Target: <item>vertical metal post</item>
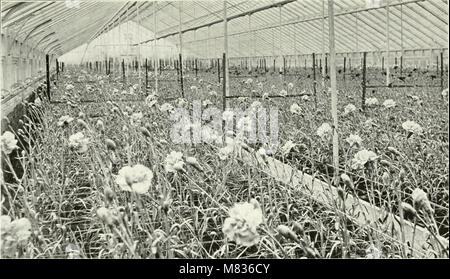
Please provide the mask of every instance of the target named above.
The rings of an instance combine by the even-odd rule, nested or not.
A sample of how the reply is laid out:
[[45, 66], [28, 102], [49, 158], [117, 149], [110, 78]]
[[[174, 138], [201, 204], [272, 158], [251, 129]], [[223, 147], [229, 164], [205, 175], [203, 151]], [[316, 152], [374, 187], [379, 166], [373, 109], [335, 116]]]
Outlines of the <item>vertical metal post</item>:
[[59, 63], [57, 58], [56, 60], [56, 75], [57, 81], [59, 78]]
[[180, 68], [179, 66], [180, 78], [180, 83], [182, 96], [184, 99], [184, 86], [183, 77], [182, 60], [182, 55], [180, 51], [179, 56], [179, 62]]
[[157, 41], [157, 3], [159, 2], [155, 1], [153, 3], [154, 10], [153, 11], [153, 17], [154, 23], [153, 21], [154, 31], [153, 51], [154, 64], [155, 62], [154, 69], [154, 74], [155, 82], [154, 80], [155, 90], [156, 94], [158, 94], [158, 60]]
[[198, 61], [196, 57], [195, 59], [195, 75], [196, 79], [198, 75]]
[[322, 59], [325, 57], [326, 60], [325, 45], [325, 0], [322, 0], [322, 17], [321, 22], [322, 20], [321, 29], [321, 40], [322, 38], [321, 44], [322, 48], [321, 63], [320, 67], [322, 76], [322, 87], [324, 91], [325, 89], [325, 83], [326, 69], [322, 67]]
[[386, 56], [386, 85], [389, 86], [390, 82], [390, 8], [389, 10], [390, 5], [390, 1], [387, 1], [386, 10]]
[[179, 4], [179, 48], [179, 65], [180, 79], [180, 83], [182, 95], [183, 99], [184, 97], [184, 93], [183, 76], [183, 72], [182, 53], [183, 49], [182, 30], [182, 2], [184, 1], [180, 1]]
[[444, 65], [443, 52], [441, 52], [440, 55], [440, 61], [441, 67], [439, 68], [441, 68], [440, 75], [440, 79], [441, 93], [444, 89], [444, 76], [443, 78], [444, 72]]
[[146, 57], [145, 62], [145, 92], [147, 92], [148, 84], [148, 60]]
[[47, 96], [49, 103], [51, 98], [50, 95], [50, 77], [49, 60], [49, 56], [50, 55], [46, 54], [46, 78], [47, 90], [46, 94], [47, 92]]
[[227, 54], [223, 53], [222, 63], [223, 77], [223, 83], [222, 81], [223, 89], [223, 93], [222, 110], [225, 111], [226, 109], [226, 102], [227, 92], [226, 83], [227, 79], [225, 63], [226, 63], [226, 55]]
[[123, 82], [125, 82], [125, 63], [123, 58], [122, 63], [122, 70]]
[[315, 53], [313, 53], [312, 55], [312, 59], [313, 77], [313, 92], [314, 96], [315, 108], [317, 108], [317, 99], [316, 82], [316, 60]]
[[363, 54], [363, 61], [362, 78], [362, 110], [365, 111], [365, 107], [366, 89], [366, 58], [367, 54], [365, 51]]
[[402, 75], [403, 69], [403, 54], [400, 58], [400, 75]]
[[217, 64], [218, 78], [218, 83], [222, 82], [221, 81], [220, 66], [220, 58], [217, 59]]
[[[227, 1], [224, 1], [223, 11], [224, 21], [224, 52], [223, 61], [224, 75], [225, 93], [224, 91], [225, 97], [228, 96], [229, 94], [229, 67], [228, 56], [229, 58], [228, 51], [228, 33], [227, 12]], [[223, 103], [223, 107], [225, 110], [226, 106], [226, 97]]]
[[[330, 73], [331, 95], [331, 111], [333, 122], [333, 157], [334, 177], [337, 184], [338, 184], [339, 174], [339, 153], [338, 130], [338, 125], [337, 102], [337, 91], [336, 68], [336, 54], [335, 47], [334, 12], [334, 0], [328, 0], [329, 27], [329, 42], [330, 64]], [[346, 256], [346, 252], [344, 248], [343, 258], [347, 257]]]

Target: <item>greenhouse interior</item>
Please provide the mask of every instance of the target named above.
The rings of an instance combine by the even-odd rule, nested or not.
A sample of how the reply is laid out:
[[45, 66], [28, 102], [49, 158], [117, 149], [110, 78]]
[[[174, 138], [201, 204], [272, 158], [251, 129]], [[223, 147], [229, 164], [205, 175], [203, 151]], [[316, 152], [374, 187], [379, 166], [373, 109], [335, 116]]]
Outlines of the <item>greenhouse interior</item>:
[[30, 1], [1, 0], [1, 258], [209, 259], [306, 259], [317, 258], [376, 259], [449, 258], [449, 147], [448, 40], [449, 9], [447, 0], [288, 0], [112, 1], [84, 0]]

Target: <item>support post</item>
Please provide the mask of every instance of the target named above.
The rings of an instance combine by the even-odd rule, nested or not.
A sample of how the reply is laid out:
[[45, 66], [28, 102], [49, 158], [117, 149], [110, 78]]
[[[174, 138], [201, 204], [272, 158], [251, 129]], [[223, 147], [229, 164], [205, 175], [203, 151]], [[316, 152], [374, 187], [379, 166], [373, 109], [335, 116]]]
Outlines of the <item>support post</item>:
[[217, 59], [217, 64], [218, 78], [218, 83], [222, 82], [221, 81], [220, 68], [220, 58]]
[[367, 54], [365, 51], [363, 54], [363, 60], [362, 77], [362, 110], [365, 111], [365, 107], [366, 89], [366, 58]]
[[47, 92], [47, 96], [49, 103], [51, 99], [50, 94], [50, 77], [49, 60], [49, 56], [50, 55], [46, 54], [46, 78], [47, 90], [46, 94]]
[[440, 75], [440, 79], [441, 93], [444, 89], [444, 65], [443, 52], [441, 52], [440, 55], [440, 62], [441, 66], [440, 69], [441, 67]]
[[313, 90], [314, 98], [315, 108], [317, 108], [317, 99], [316, 82], [316, 60], [315, 53], [313, 53], [312, 55], [312, 59], [313, 77]]
[[59, 63], [57, 58], [56, 60], [56, 75], [57, 81], [59, 78]]
[[[328, 0], [329, 27], [329, 44], [330, 66], [330, 73], [331, 95], [331, 111], [333, 122], [333, 156], [334, 178], [337, 186], [339, 183], [339, 153], [338, 130], [337, 97], [336, 63], [335, 39], [334, 20], [334, 0]], [[347, 254], [346, 248], [348, 247], [347, 242], [347, 238], [344, 234], [343, 256], [345, 258]]]
[[148, 60], [146, 57], [145, 62], [145, 92], [147, 92], [148, 84]]
[[390, 5], [390, 1], [387, 1], [386, 10], [386, 85], [389, 86], [390, 84], [390, 8], [389, 10]]
[[123, 58], [122, 63], [122, 70], [123, 82], [125, 82], [125, 63]]
[[197, 79], [198, 73], [198, 61], [196, 57], [195, 62], [195, 76]]
[[226, 69], [225, 65], [226, 61], [226, 55], [227, 54], [223, 53], [222, 64], [223, 64], [222, 68], [223, 72], [223, 79], [222, 83], [223, 87], [223, 98], [222, 107], [222, 111], [225, 111], [226, 109], [226, 99], [227, 95], [226, 84]]
[[225, 110], [226, 106], [226, 96], [228, 96], [229, 92], [229, 67], [228, 56], [229, 58], [228, 51], [228, 29], [227, 8], [227, 1], [224, 1], [223, 9], [224, 23], [224, 46], [223, 67], [224, 73], [223, 78], [224, 78], [223, 82], [225, 86], [224, 96], [225, 94], [223, 105], [223, 110]]
[[403, 54], [400, 58], [400, 75], [402, 75], [403, 69]]

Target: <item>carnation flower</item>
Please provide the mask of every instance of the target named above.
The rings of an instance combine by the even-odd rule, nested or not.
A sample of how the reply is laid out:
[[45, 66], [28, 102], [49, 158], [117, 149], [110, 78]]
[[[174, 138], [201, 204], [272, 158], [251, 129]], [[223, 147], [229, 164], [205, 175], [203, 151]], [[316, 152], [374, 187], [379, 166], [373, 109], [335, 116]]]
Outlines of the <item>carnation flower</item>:
[[179, 170], [182, 170], [184, 165], [183, 158], [182, 160], [183, 154], [180, 152], [173, 151], [166, 157], [165, 162], [165, 168], [166, 172], [171, 172], [175, 173]]
[[378, 158], [377, 155], [373, 152], [365, 149], [360, 151], [359, 151], [355, 154], [353, 159], [352, 160], [352, 167], [353, 169], [357, 169], [364, 168], [366, 164], [367, 163], [375, 160]]
[[350, 133], [349, 137], [346, 138], [346, 140], [350, 145], [351, 146], [356, 145], [360, 146], [362, 141], [361, 137], [357, 135], [351, 134]]
[[230, 154], [234, 154], [235, 152], [239, 152], [241, 147], [237, 141], [229, 137], [227, 137], [225, 138], [226, 146], [223, 147], [219, 149], [218, 154], [220, 160], [226, 160]]
[[367, 98], [365, 102], [365, 104], [369, 107], [375, 106], [379, 104], [378, 99], [374, 97], [372, 98]]
[[81, 132], [77, 132], [79, 133], [74, 134], [69, 137], [69, 141], [68, 145], [71, 149], [80, 153], [85, 153], [88, 149], [88, 147], [89, 139], [85, 137], [83, 133]]
[[201, 134], [203, 142], [210, 143], [214, 142], [214, 141], [219, 139], [219, 135], [217, 134], [216, 130], [208, 126], [203, 126], [201, 132], [203, 134]]
[[391, 99], [388, 99], [383, 102], [383, 106], [386, 108], [391, 108], [396, 106], [396, 102]]
[[213, 104], [210, 100], [207, 99], [202, 102], [203, 107], [205, 107], [209, 106]]
[[240, 118], [238, 122], [237, 121], [237, 126], [236, 126], [239, 132], [244, 133], [244, 132], [248, 132], [250, 133], [254, 128], [255, 123], [254, 122], [249, 116], [245, 116], [245, 117]]
[[263, 106], [262, 106], [261, 102], [257, 101], [255, 101], [251, 104], [250, 108], [253, 109], [251, 110], [255, 112], [260, 110]]
[[300, 106], [298, 104], [294, 103], [293, 103], [290, 108], [290, 112], [293, 114], [297, 114], [300, 115], [302, 114], [302, 110]]
[[423, 131], [422, 127], [420, 125], [413, 121], [408, 120], [402, 124], [403, 130], [404, 128], [407, 132], [417, 134], [421, 134]]
[[234, 149], [232, 145], [227, 145], [224, 147], [220, 148], [218, 152], [218, 157], [219, 155], [220, 160], [224, 160], [227, 159], [230, 154], [233, 153]]
[[178, 98], [177, 102], [177, 106], [180, 107], [186, 107], [188, 103], [187, 102], [184, 98]]
[[6, 131], [1, 137], [1, 148], [6, 154], [10, 154], [13, 150], [18, 148], [17, 143], [18, 142], [15, 138], [15, 135], [12, 133], [8, 131]]
[[143, 117], [143, 116], [142, 112], [137, 112], [139, 113], [133, 113], [131, 116], [130, 120], [132, 125], [138, 125], [140, 124]]
[[351, 113], [355, 111], [356, 111], [356, 106], [352, 104], [349, 104], [345, 106], [344, 109], [344, 113], [342, 114], [346, 115]]
[[247, 202], [243, 203], [235, 204], [229, 211], [229, 217], [225, 219], [222, 230], [228, 239], [235, 241], [238, 245], [249, 246], [256, 245], [259, 241], [259, 235], [257, 231], [257, 227], [263, 222], [263, 218], [262, 211], [259, 204], [257, 200], [253, 199], [248, 203]]
[[57, 127], [58, 126], [60, 127], [68, 125], [70, 123], [75, 119], [73, 118], [68, 115], [65, 115], [60, 117], [57, 123]]
[[160, 107], [160, 111], [165, 112], [171, 112], [174, 108], [171, 104], [167, 103], [165, 103]]
[[234, 115], [233, 111], [227, 110], [225, 110], [222, 114], [222, 119], [225, 121], [231, 121], [233, 119]]
[[152, 183], [153, 173], [150, 169], [142, 165], [138, 164], [132, 167], [128, 166], [123, 167], [119, 172], [116, 178], [116, 182], [123, 191], [127, 191], [134, 192], [138, 194], [142, 194], [147, 193]]
[[331, 126], [327, 123], [323, 123], [317, 130], [317, 135], [323, 139], [330, 136], [332, 132], [332, 130]]
[[25, 245], [31, 235], [31, 222], [26, 218], [22, 218], [12, 221], [8, 215], [2, 215], [0, 218], [0, 243], [1, 253], [3, 256], [8, 255], [14, 256], [17, 251], [17, 245]]
[[71, 84], [67, 84], [65, 89], [69, 91], [75, 88], [74, 87], [72, 84]]
[[301, 98], [302, 100], [306, 102], [307, 101], [309, 101], [309, 96], [307, 95], [303, 95]]
[[370, 244], [370, 245], [366, 250], [366, 258], [369, 259], [380, 259], [381, 257], [381, 251], [372, 244]]
[[288, 141], [281, 147], [281, 151], [283, 155], [285, 155], [289, 153], [291, 149], [295, 147], [295, 144], [290, 140]]
[[418, 211], [422, 209], [426, 212], [433, 214], [435, 212], [434, 211], [431, 206], [431, 204], [428, 198], [426, 193], [422, 190], [418, 188], [416, 188], [412, 193], [413, 204], [416, 210]]
[[96, 128], [100, 130], [101, 131], [103, 131], [105, 129], [104, 124], [102, 120], [98, 120], [96, 123]]

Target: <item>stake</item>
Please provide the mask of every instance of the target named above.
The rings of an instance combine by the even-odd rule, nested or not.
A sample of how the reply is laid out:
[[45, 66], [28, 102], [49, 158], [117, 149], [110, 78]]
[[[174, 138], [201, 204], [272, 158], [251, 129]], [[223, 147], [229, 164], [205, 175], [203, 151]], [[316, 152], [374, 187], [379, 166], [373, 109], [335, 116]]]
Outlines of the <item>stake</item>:
[[440, 79], [441, 93], [444, 89], [444, 78], [443, 80], [444, 71], [443, 52], [441, 52], [440, 54], [441, 70], [440, 75]]
[[184, 97], [184, 89], [183, 78], [182, 59], [182, 55], [183, 54], [179, 53], [179, 62], [180, 68], [179, 66], [180, 70], [179, 69], [180, 73], [180, 83], [182, 95], [183, 99]]
[[[338, 186], [339, 172], [339, 155], [338, 132], [338, 126], [337, 103], [337, 91], [336, 68], [336, 58], [335, 43], [334, 20], [334, 13], [333, 0], [328, 0], [329, 26], [329, 34], [330, 72], [331, 96], [331, 112], [333, 120], [333, 156], [334, 176], [336, 184]], [[346, 252], [345, 248], [343, 254], [345, 259]]]
[[400, 59], [400, 75], [402, 75], [403, 67], [403, 56], [401, 56]]
[[315, 53], [313, 53], [312, 56], [313, 75], [313, 92], [314, 96], [315, 108], [317, 108], [317, 100], [316, 83], [316, 68]]
[[365, 111], [365, 105], [366, 87], [366, 58], [367, 54], [365, 51], [363, 54], [363, 61], [362, 78], [362, 110]]
[[123, 58], [122, 63], [122, 71], [123, 81], [125, 84], [125, 63]]
[[195, 76], [197, 79], [198, 71], [198, 66], [197, 57], [195, 60]]
[[46, 91], [48, 100], [50, 103], [50, 78], [49, 61], [49, 56], [50, 55], [46, 54], [46, 77], [47, 89], [47, 93]]
[[217, 59], [217, 63], [218, 77], [218, 83], [222, 82], [221, 81], [220, 72], [220, 58]]
[[148, 60], [146, 57], [145, 62], [145, 92], [147, 92], [148, 84]]
[[344, 75], [343, 77], [345, 81], [346, 66], [346, 57], [344, 57], [343, 71]]
[[56, 77], [57, 75], [57, 81], [59, 78], [59, 66], [58, 59], [56, 59], [56, 75], [57, 73]]
[[223, 72], [223, 83], [222, 81], [223, 87], [223, 101], [222, 103], [223, 107], [223, 111], [227, 110], [226, 109], [226, 99], [227, 95], [226, 90], [227, 92], [226, 83], [226, 69], [225, 65], [226, 61], [226, 55], [227, 54], [223, 53], [222, 64], [223, 64], [222, 68]]

